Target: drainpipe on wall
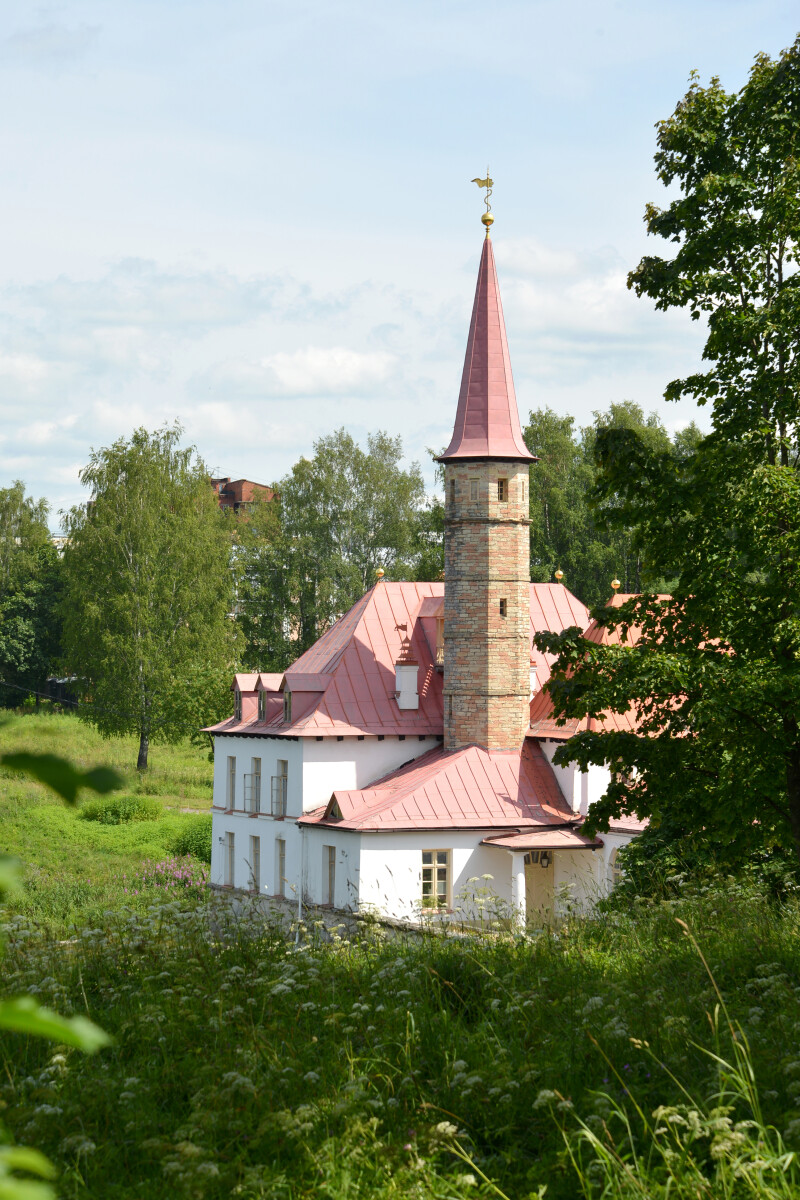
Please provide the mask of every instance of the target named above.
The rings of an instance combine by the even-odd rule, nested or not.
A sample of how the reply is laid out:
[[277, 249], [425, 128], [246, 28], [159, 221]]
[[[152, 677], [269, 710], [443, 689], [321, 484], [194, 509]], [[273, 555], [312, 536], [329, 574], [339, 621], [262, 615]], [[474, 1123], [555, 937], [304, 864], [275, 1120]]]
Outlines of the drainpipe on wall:
[[299, 945], [300, 937], [300, 927], [302, 920], [302, 907], [303, 885], [304, 872], [305, 830], [305, 826], [300, 826], [300, 835], [301, 839], [300, 852], [300, 863], [298, 885], [298, 899], [297, 926], [295, 943]]

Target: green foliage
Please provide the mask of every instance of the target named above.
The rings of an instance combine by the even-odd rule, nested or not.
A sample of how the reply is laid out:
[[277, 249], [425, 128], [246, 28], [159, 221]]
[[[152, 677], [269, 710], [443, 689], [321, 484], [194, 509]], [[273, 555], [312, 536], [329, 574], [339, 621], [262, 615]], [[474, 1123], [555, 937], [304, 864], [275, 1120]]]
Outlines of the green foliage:
[[704, 90], [695, 79], [671, 118], [659, 127], [658, 176], [681, 193], [665, 210], [648, 209], [649, 232], [670, 238], [678, 247], [674, 259], [646, 258], [630, 276], [630, 284], [662, 307], [688, 306], [693, 316], [708, 315], [707, 371], [669, 384], [667, 397], [689, 394], [712, 405], [713, 433], [677, 457], [630, 429], [610, 428], [598, 432], [595, 499], [609, 528], [633, 529], [652, 578], [671, 580], [671, 599], [646, 594], [613, 611], [597, 611], [598, 619], [611, 629], [639, 631], [635, 645], [598, 646], [584, 643], [575, 630], [539, 641], [560, 655], [550, 687], [557, 712], [568, 717], [635, 712], [637, 732], [583, 732], [558, 751], [557, 762], [610, 763], [617, 775], [589, 822], [599, 826], [626, 809], [685, 830], [695, 828], [718, 861], [734, 864], [800, 847], [800, 489], [798, 434], [800, 419], [797, 245], [800, 238], [800, 203], [796, 193], [800, 92], [800, 40], [775, 61], [760, 55], [742, 92], [727, 96], [716, 79]]
[[48, 507], [45, 500], [35, 501], [26, 496], [23, 483], [17, 480], [10, 488], [0, 489], [0, 702], [9, 706], [21, 705], [27, 693], [44, 691], [47, 678], [60, 651], [61, 626], [59, 608], [63, 583], [62, 565], [56, 548], [51, 544], [47, 521]]
[[636, 431], [649, 446], [683, 459], [702, 437], [694, 423], [677, 433], [672, 441], [655, 413], [646, 417], [638, 405], [626, 402], [611, 405], [607, 413], [595, 412], [593, 424], [576, 431], [574, 418], [562, 416], [549, 409], [531, 411], [524, 433], [527, 446], [541, 459], [530, 468], [531, 576], [538, 583], [552, 580], [555, 569], [564, 571], [566, 585], [588, 605], [600, 604], [609, 596], [611, 579], [619, 577], [624, 594], [641, 590], [643, 579], [658, 586], [642, 557], [642, 548], [633, 526], [608, 523], [607, 512], [617, 506], [618, 498], [609, 493], [598, 506], [595, 491], [597, 478], [596, 449], [599, 432], [611, 429]]
[[[31, 995], [0, 999], [0, 1031], [29, 1037], [40, 1037], [67, 1047], [74, 1047], [91, 1054], [111, 1044], [111, 1039], [107, 1033], [81, 1014], [63, 1017], [41, 1004]], [[0, 764], [44, 782], [59, 796], [73, 803], [79, 786], [106, 793], [118, 784], [114, 772], [98, 768], [94, 772], [78, 773], [70, 764], [51, 755], [23, 754], [6, 754], [0, 758]], [[55, 1192], [47, 1183], [40, 1183], [19, 1177], [19, 1171], [46, 1180], [54, 1179], [57, 1172], [49, 1160], [35, 1148], [0, 1144], [0, 1199], [5, 1200], [54, 1200]], [[4, 897], [12, 881], [8, 858], [0, 861], [0, 900]]]
[[277, 500], [255, 503], [238, 529], [239, 550], [237, 560], [241, 573], [238, 601], [238, 621], [246, 637], [245, 664], [251, 669], [280, 670], [308, 647], [375, 582], [375, 570], [382, 567], [389, 577], [408, 578], [430, 554], [430, 533], [435, 534], [435, 510], [424, 507], [424, 486], [418, 464], [402, 469], [402, 440], [380, 432], [369, 435], [365, 452], [343, 428], [314, 442], [314, 457], [300, 459], [289, 474], [276, 484]]
[[181, 856], [190, 855], [207, 864], [211, 864], [212, 842], [212, 819], [210, 814], [187, 817], [182, 821], [180, 829], [172, 839], [168, 847], [171, 852]]
[[51, 754], [36, 754], [24, 752], [13, 752], [0, 755], [0, 766], [22, 773], [49, 787], [68, 803], [74, 803], [81, 789], [88, 789], [103, 795], [121, 787], [124, 781], [119, 773], [109, 767], [96, 767], [86, 771], [79, 771], [67, 760]]
[[179, 448], [180, 428], [176, 426], [151, 434], [142, 429], [93, 454], [80, 479], [93, 492], [88, 503], [73, 509], [68, 518], [69, 543], [65, 551], [66, 593], [63, 607], [66, 663], [83, 682], [90, 705], [80, 710], [105, 735], [136, 732], [140, 740], [138, 767], [146, 768], [149, 741], [176, 742], [227, 711], [229, 682], [236, 658], [236, 624], [230, 620], [233, 580], [230, 564], [230, 540], [204, 468], [191, 449]]
[[[8, 984], [19, 992], [35, 985], [46, 1004], [56, 995], [64, 1013], [91, 1011], [115, 1037], [114, 1051], [101, 1062], [68, 1054], [62, 1062], [40, 1045], [0, 1038], [0, 1098], [10, 1104], [12, 1132], [32, 1137], [58, 1166], [69, 1196], [227, 1197], [409, 1196], [535, 1196], [546, 1183], [548, 1200], [570, 1200], [582, 1193], [560, 1130], [574, 1138], [581, 1120], [604, 1141], [603, 1121], [638, 1175], [640, 1197], [661, 1194], [663, 1156], [652, 1140], [663, 1122], [684, 1138], [685, 1126], [667, 1121], [664, 1109], [695, 1110], [700, 1130], [671, 1195], [713, 1197], [724, 1163], [703, 1150], [730, 1128], [746, 1162], [752, 1145], [779, 1147], [775, 1124], [790, 1153], [799, 1143], [797, 1035], [800, 1030], [800, 911], [794, 899], [780, 907], [750, 883], [718, 880], [666, 903], [640, 902], [598, 919], [573, 919], [565, 929], [533, 939], [423, 936], [382, 940], [378, 931], [326, 940], [312, 924], [299, 951], [278, 919], [270, 920], [255, 906], [235, 914], [221, 896], [148, 905], [132, 913], [125, 893], [101, 923], [80, 932], [69, 953], [18, 917], [9, 922]], [[719, 1000], [709, 975], [675, 917], [698, 929], [700, 945], [742, 1036], [761, 1096], [731, 1097], [736, 1051], [707, 1024]], [[600, 1196], [601, 1149], [586, 1144], [579, 1163]], [[714, 1112], [726, 1087], [734, 1112]]]
[[78, 813], [83, 820], [94, 821], [104, 825], [118, 825], [127, 823], [159, 820], [164, 812], [160, 801], [140, 796], [122, 796], [109, 799], [83, 802]]

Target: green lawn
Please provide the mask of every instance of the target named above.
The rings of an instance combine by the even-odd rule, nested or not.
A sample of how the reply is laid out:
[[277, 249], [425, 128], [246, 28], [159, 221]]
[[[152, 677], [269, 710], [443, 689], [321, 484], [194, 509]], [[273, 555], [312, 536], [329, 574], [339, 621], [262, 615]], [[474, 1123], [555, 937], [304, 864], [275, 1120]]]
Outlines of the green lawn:
[[197, 820], [188, 813], [211, 813], [212, 769], [207, 750], [185, 743], [178, 746], [156, 746], [151, 752], [152, 767], [140, 779], [134, 769], [138, 745], [134, 737], [105, 739], [72, 715], [46, 714], [5, 717], [0, 727], [0, 743], [4, 750], [57, 754], [84, 768], [101, 764], [115, 767], [127, 780], [121, 796], [145, 795], [157, 799], [162, 811], [158, 820], [112, 826], [81, 819], [77, 810], [67, 807], [47, 789], [14, 772], [0, 769], [0, 852], [17, 856], [24, 865], [25, 890], [11, 901], [12, 911], [23, 911], [61, 931], [91, 919], [123, 900], [139, 903], [145, 888], [139, 885], [148, 864], [163, 861], [187, 824]]

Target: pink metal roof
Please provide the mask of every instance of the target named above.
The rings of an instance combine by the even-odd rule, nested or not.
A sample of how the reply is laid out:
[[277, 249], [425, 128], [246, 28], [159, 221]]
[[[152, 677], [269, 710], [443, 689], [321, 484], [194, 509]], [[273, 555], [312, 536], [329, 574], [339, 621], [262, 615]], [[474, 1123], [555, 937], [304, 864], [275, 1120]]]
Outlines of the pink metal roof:
[[[288, 669], [283, 678], [282, 688], [296, 694], [291, 725], [284, 724], [282, 703], [267, 706], [267, 721], [228, 719], [210, 728], [210, 732], [243, 732], [295, 736], [338, 736], [368, 734], [433, 736], [443, 734], [442, 674], [435, 667], [435, 644], [427, 638], [422, 622], [439, 611], [444, 593], [444, 582], [427, 583], [383, 582], [370, 589], [365, 596]], [[586, 608], [565, 587], [554, 584], [530, 584], [530, 636], [543, 629], [558, 631], [572, 624], [584, 627], [589, 618]], [[406, 625], [412, 654], [418, 665], [419, 710], [399, 710], [394, 696], [396, 688], [395, 668], [406, 634], [401, 626]], [[550, 659], [532, 648], [532, 659], [536, 661], [538, 687], [549, 677]], [[236, 676], [255, 687], [256, 675]], [[261, 675], [262, 680], [271, 680], [270, 691], [274, 690], [274, 675]]]
[[579, 833], [577, 829], [567, 828], [534, 830], [523, 833], [520, 832], [502, 836], [490, 836], [484, 839], [481, 844], [496, 846], [512, 851], [549, 850], [578, 850], [583, 849], [594, 850], [602, 847], [604, 843], [598, 838], [591, 839]]
[[450, 443], [440, 461], [468, 458], [489, 458], [536, 462], [536, 457], [526, 448], [520, 425], [499, 288], [491, 240], [487, 236], [483, 245], [454, 430]]
[[[636, 712], [633, 708], [622, 714], [606, 710], [600, 718], [589, 717], [568, 719], [564, 724], [558, 724], [554, 718], [552, 701], [548, 693], [542, 689], [535, 695], [531, 703], [530, 734], [539, 737], [544, 737], [556, 740], [567, 740], [581, 731], [620, 731], [635, 732], [637, 728]], [[641, 631], [635, 626], [630, 627], [625, 638], [619, 629], [610, 629], [593, 620], [585, 630], [584, 635], [586, 639], [599, 645], [636, 645]], [[606, 603], [610, 607], [618, 607], [634, 597], [628, 594], [616, 594]]]
[[563, 826], [576, 820], [562, 795], [551, 766], [537, 743], [531, 739], [518, 752], [487, 751], [475, 745], [449, 752], [438, 746], [365, 789], [335, 791], [327, 807], [300, 819], [305, 824], [331, 823], [342, 828], [365, 830], [394, 830], [454, 828], [495, 828], [519, 830], [518, 826]]

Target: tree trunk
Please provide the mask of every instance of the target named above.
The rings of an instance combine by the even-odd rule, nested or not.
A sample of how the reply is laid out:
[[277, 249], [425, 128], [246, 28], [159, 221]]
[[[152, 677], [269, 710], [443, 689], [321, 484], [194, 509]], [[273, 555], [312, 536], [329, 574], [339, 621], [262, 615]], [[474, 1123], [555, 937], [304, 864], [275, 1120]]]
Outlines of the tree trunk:
[[137, 771], [142, 771], [148, 769], [148, 760], [149, 738], [147, 734], [142, 730], [140, 733], [140, 739], [137, 766]]

